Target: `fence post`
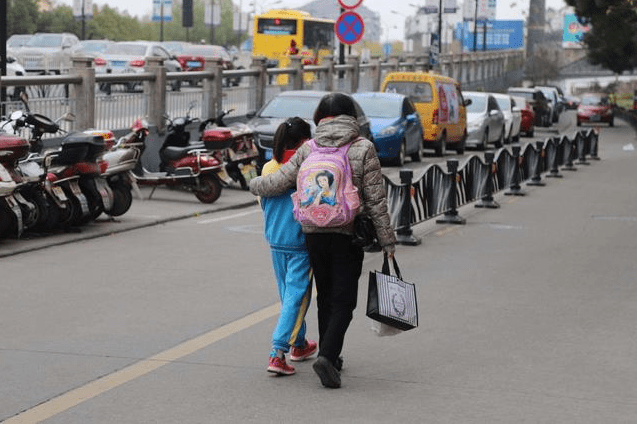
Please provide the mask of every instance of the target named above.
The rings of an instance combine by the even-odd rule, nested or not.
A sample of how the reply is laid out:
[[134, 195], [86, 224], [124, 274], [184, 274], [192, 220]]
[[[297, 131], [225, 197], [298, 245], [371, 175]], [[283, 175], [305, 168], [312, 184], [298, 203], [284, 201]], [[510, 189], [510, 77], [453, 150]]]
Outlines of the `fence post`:
[[351, 78], [351, 82], [350, 93], [357, 93], [359, 85], [360, 70], [359, 65], [359, 58], [356, 56], [349, 56], [347, 62], [352, 66], [351, 73], [352, 71]]
[[582, 165], [590, 165], [586, 158], [586, 155], [589, 142], [589, 138], [584, 135], [581, 129], [580, 136], [577, 141], [577, 148], [578, 160], [575, 164]]
[[327, 66], [328, 70], [326, 74], [326, 83], [325, 90], [330, 92], [334, 90], [334, 75], [335, 71], [334, 64], [335, 66], [334, 60], [334, 56], [327, 56], [323, 58], [324, 65]]
[[514, 171], [512, 180], [510, 183], [510, 187], [508, 191], [504, 192], [504, 195], [511, 196], [511, 195], [518, 196], [524, 196], [527, 194], [521, 189], [520, 182], [521, 178], [520, 171], [520, 165], [521, 158], [520, 154], [521, 148], [520, 146], [512, 146], [512, 155], [514, 158]]
[[415, 246], [421, 244], [421, 238], [414, 237], [411, 225], [411, 209], [412, 187], [413, 170], [402, 169], [399, 174], [400, 176], [401, 184], [404, 189], [404, 195], [402, 201], [399, 219], [399, 225], [396, 231], [397, 237], [397, 242], [403, 245], [408, 245]]
[[527, 183], [528, 186], [545, 186], [545, 183], [541, 182], [541, 162], [545, 156], [545, 151], [543, 147], [543, 141], [536, 141], [536, 148], [538, 151], [537, 156], [538, 154], [537, 161], [535, 167], [534, 174], [531, 178]]
[[293, 89], [296, 90], [302, 90], [304, 82], [303, 77], [303, 73], [302, 56], [298, 55], [291, 55], [290, 58], [290, 66], [295, 70], [295, 74], [292, 75]]
[[458, 215], [457, 206], [457, 183], [460, 176], [458, 173], [458, 165], [459, 163], [457, 159], [449, 159], [447, 163], [448, 172], [451, 176], [451, 186], [448, 193], [448, 204], [450, 207], [444, 214], [442, 218], [436, 220], [436, 223], [465, 224], [466, 220]]
[[202, 82], [204, 95], [202, 113], [202, 119], [214, 118], [218, 109], [217, 100], [214, 95], [216, 88], [217, 80], [222, 78], [219, 74], [217, 68], [222, 66], [218, 58], [208, 57], [205, 60], [204, 70], [210, 73], [209, 76], [205, 77]]
[[545, 177], [552, 178], [561, 178], [564, 176], [559, 173], [558, 161], [558, 157], [557, 153], [560, 140], [560, 137], [553, 137], [552, 140], [554, 148], [554, 153], [552, 159], [551, 157], [550, 172]]
[[82, 82], [74, 87], [76, 100], [75, 109], [76, 120], [75, 125], [78, 129], [95, 128], [95, 70], [92, 66], [93, 59], [89, 57], [73, 57], [73, 68], [75, 73], [82, 78]]
[[251, 68], [257, 68], [259, 71], [259, 75], [255, 79], [255, 109], [259, 110], [264, 104], [265, 100], [265, 91], [268, 80], [266, 63], [267, 59], [263, 55], [258, 57], [253, 57], [252, 59]]
[[590, 142], [590, 159], [595, 160], [600, 160], [600, 157], [598, 157], [598, 150], [599, 132], [594, 130], [590, 130], [589, 136], [591, 141]]
[[500, 204], [499, 204], [494, 200], [493, 195], [494, 190], [493, 183], [494, 174], [496, 173], [496, 165], [494, 162], [494, 152], [490, 151], [484, 152], [485, 162], [489, 167], [489, 171], [488, 176], [485, 187], [485, 193], [479, 201], [475, 203], [475, 208], [486, 208], [495, 209], [500, 208]]
[[148, 108], [149, 121], [157, 126], [157, 130], [160, 135], [164, 134], [166, 127], [166, 123], [164, 116], [166, 109], [166, 69], [163, 65], [163, 59], [160, 57], [146, 57], [148, 65], [146, 70], [156, 75], [154, 81], [146, 82], [145, 80], [144, 84], [148, 90], [144, 90], [149, 93], [148, 104]]
[[573, 164], [574, 153], [578, 137], [580, 137], [580, 132], [577, 132], [575, 137], [573, 140], [566, 137], [567, 141], [569, 145], [569, 151], [565, 163], [564, 167], [561, 169], [568, 171], [577, 171], [577, 168]]

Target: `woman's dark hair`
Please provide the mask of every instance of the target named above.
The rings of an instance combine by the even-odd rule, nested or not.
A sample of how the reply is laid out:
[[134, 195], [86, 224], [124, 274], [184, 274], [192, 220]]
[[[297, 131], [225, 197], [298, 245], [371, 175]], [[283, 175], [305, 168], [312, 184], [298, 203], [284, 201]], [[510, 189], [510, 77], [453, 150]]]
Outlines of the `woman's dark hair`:
[[348, 115], [356, 119], [357, 117], [357, 113], [354, 105], [354, 101], [352, 97], [346, 94], [336, 92], [338, 93], [330, 93], [324, 96], [320, 101], [314, 113], [313, 119], [315, 124], [318, 125], [321, 120], [327, 117], [332, 117], [340, 115]]
[[310, 125], [306, 121], [299, 117], [293, 117], [288, 119], [277, 127], [274, 137], [274, 141], [273, 156], [276, 161], [282, 163], [284, 156], [284, 151], [290, 149], [296, 149], [302, 141], [311, 138], [311, 130]]

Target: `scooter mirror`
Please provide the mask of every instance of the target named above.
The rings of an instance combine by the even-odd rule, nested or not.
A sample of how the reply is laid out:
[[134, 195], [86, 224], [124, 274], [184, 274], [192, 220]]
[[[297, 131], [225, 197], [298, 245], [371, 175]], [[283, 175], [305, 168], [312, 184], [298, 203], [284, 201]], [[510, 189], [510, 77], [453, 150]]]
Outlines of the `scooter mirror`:
[[15, 111], [11, 113], [10, 118], [11, 120], [16, 121], [23, 117], [23, 111]]

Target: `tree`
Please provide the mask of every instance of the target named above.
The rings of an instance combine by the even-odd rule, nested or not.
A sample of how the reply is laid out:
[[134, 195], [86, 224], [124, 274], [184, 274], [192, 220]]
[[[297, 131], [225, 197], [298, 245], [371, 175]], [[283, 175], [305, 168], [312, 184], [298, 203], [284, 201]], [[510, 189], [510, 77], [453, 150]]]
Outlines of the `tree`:
[[36, 31], [38, 18], [39, 14], [37, 4], [35, 0], [12, 0], [7, 5], [7, 14], [6, 18], [7, 26], [7, 37], [14, 34], [32, 34]]
[[588, 49], [587, 55], [590, 63], [599, 64], [606, 68], [618, 73], [636, 68], [636, 11], [636, 0], [565, 0], [568, 5], [575, 7], [577, 16], [590, 25], [590, 30], [584, 35], [583, 40]]

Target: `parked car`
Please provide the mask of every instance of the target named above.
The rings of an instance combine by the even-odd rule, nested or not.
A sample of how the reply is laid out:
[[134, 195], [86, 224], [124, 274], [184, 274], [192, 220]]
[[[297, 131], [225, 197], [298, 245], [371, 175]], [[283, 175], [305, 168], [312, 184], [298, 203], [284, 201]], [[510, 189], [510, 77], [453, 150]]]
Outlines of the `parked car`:
[[505, 122], [505, 142], [508, 143], [519, 140], [522, 115], [520, 110], [510, 95], [504, 94], [493, 94], [493, 95], [497, 102], [499, 107], [503, 113]]
[[365, 92], [351, 95], [359, 104], [369, 119], [378, 155], [381, 160], [388, 160], [394, 164], [400, 166], [404, 164], [407, 155], [410, 155], [413, 161], [421, 161], [423, 142], [423, 132], [419, 116], [414, 105], [406, 95], [395, 93]]
[[424, 147], [434, 149], [436, 154], [443, 156], [448, 146], [460, 154], [464, 153], [467, 134], [466, 123], [466, 110], [459, 82], [449, 77], [430, 73], [418, 72], [392, 72], [387, 74], [381, 86], [380, 91], [402, 93], [409, 97], [414, 104], [421, 118], [424, 140]]
[[504, 141], [505, 131], [505, 125], [504, 114], [500, 109], [496, 100], [492, 94], [483, 92], [475, 92], [463, 91], [462, 93], [464, 100], [472, 100], [467, 107], [467, 125], [468, 135], [466, 144], [469, 146], [475, 146], [481, 150], [485, 150], [490, 143], [494, 143], [496, 148], [502, 147]]
[[[22, 66], [18, 63], [16, 58], [8, 53], [6, 61], [6, 76], [22, 76], [26, 75], [26, 72]], [[7, 95], [14, 101], [20, 99], [20, 93], [25, 90], [25, 86], [7, 86], [6, 91]]]
[[[217, 58], [222, 60], [222, 70], [229, 70], [236, 69], [230, 54], [224, 47], [216, 45], [191, 45], [186, 47], [179, 53], [176, 56], [184, 71], [200, 71], [204, 69], [205, 63], [205, 58]], [[238, 86], [241, 81], [241, 77], [236, 77], [231, 79], [224, 79], [225, 86]]]
[[112, 41], [108, 40], [101, 39], [99, 40], [83, 40], [81, 41], [71, 48], [71, 52], [72, 56], [86, 56], [94, 58], [104, 52], [109, 45], [113, 43]]
[[[116, 42], [109, 45], [103, 53], [94, 59], [96, 73], [131, 74], [145, 72], [146, 58], [151, 57], [161, 57], [167, 72], [174, 72], [181, 71], [181, 66], [174, 56], [171, 55], [159, 42], [137, 41], [130, 42]], [[141, 82], [132, 81], [125, 84], [128, 91], [133, 91]], [[171, 82], [171, 88], [175, 91], [179, 91], [182, 83], [178, 80]]]
[[534, 87], [542, 91], [545, 96], [548, 100], [552, 111], [552, 122], [558, 122], [560, 115], [564, 109], [564, 105], [561, 101], [560, 94], [556, 87], [548, 86], [537, 86]]
[[608, 95], [603, 93], [587, 93], [582, 95], [580, 104], [577, 110], [577, 124], [579, 127], [583, 123], [596, 123], [603, 122], [608, 123], [610, 127], [614, 127], [614, 106], [610, 101]]
[[524, 97], [532, 105], [536, 119], [535, 124], [536, 126], [545, 127], [551, 126], [552, 120], [551, 116], [552, 112], [547, 99], [541, 90], [533, 88], [513, 87], [508, 88], [508, 95]]
[[512, 96], [512, 100], [513, 99], [517, 107], [521, 112], [521, 120], [520, 133], [528, 137], [534, 137], [534, 129], [535, 115], [532, 107], [528, 100], [522, 97]]
[[79, 42], [78, 37], [70, 33], [35, 33], [23, 46], [11, 49], [12, 53], [28, 74], [56, 74], [58, 75], [68, 73], [72, 67], [71, 54], [71, 48]]
[[[308, 121], [314, 134], [315, 125], [313, 121], [314, 112], [320, 101], [329, 92], [322, 91], [292, 90], [279, 93], [269, 101], [257, 112], [249, 112], [247, 115], [249, 119], [247, 124], [254, 131], [259, 153], [258, 168], [259, 173], [265, 163], [272, 158], [272, 154], [274, 134], [278, 126], [287, 119], [294, 116], [298, 116]], [[372, 141], [374, 140], [371, 130], [370, 121], [357, 102], [355, 101], [360, 129], [362, 135]]]

